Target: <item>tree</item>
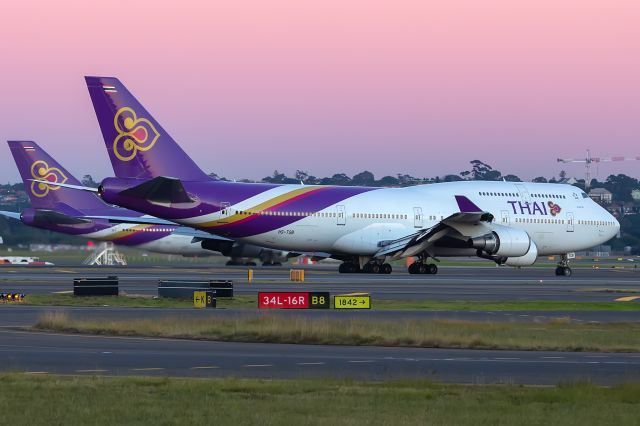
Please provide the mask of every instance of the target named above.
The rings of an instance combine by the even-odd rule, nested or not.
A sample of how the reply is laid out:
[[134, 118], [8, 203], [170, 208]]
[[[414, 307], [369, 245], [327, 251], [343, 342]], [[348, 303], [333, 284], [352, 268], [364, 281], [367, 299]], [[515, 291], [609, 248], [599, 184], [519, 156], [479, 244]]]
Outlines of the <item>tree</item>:
[[351, 183], [356, 186], [373, 186], [375, 183], [375, 179], [374, 174], [368, 171], [364, 171], [353, 176]]
[[501, 180], [502, 175], [500, 171], [495, 170], [489, 165], [479, 160], [473, 160], [469, 162], [472, 166], [472, 171], [463, 171], [459, 175], [466, 179], [476, 180], [491, 181], [496, 181]]
[[623, 174], [619, 174], [617, 175], [610, 175], [604, 183], [604, 187], [612, 193], [612, 196], [615, 201], [632, 201], [631, 193], [633, 189], [637, 189], [639, 185], [638, 180]]
[[96, 188], [100, 185], [94, 181], [91, 175], [87, 174], [85, 175], [84, 175], [81, 182], [84, 186]]
[[537, 183], [546, 183], [549, 181], [544, 177], [540, 176], [533, 179], [532, 182]]
[[510, 182], [521, 182], [521, 179], [517, 176], [512, 174], [508, 174], [503, 177], [504, 180]]
[[398, 179], [392, 176], [385, 176], [378, 181], [377, 180], [377, 185], [389, 187], [390, 186], [398, 186]]

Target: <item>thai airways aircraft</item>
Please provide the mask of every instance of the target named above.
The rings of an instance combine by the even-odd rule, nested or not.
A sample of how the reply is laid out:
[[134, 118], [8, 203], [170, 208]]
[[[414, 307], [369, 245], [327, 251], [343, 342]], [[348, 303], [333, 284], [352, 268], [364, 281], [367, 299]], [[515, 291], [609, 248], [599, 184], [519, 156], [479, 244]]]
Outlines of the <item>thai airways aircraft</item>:
[[[27, 225], [71, 235], [111, 242], [154, 252], [185, 255], [186, 256], [211, 255], [213, 249], [233, 258], [248, 258], [261, 257], [272, 260], [281, 258], [282, 253], [246, 244], [180, 226], [170, 221], [159, 221], [154, 217], [155, 224], [146, 223], [142, 214], [121, 208], [109, 206], [93, 194], [65, 189], [54, 184], [70, 183], [77, 186], [81, 183], [33, 141], [8, 141], [9, 145], [31, 201], [32, 207], [24, 210], [20, 213], [0, 211], [0, 215], [20, 220]], [[46, 184], [33, 181], [33, 179], [41, 179], [50, 183]]]
[[268, 247], [301, 252], [322, 252], [342, 261], [340, 272], [391, 272], [390, 260], [414, 255], [419, 260], [409, 268], [409, 273], [437, 273], [437, 265], [427, 263], [427, 259], [448, 256], [476, 256], [512, 266], [532, 265], [540, 255], [561, 254], [561, 260], [556, 269], [556, 275], [571, 275], [568, 254], [603, 243], [615, 236], [619, 229], [617, 220], [578, 188], [569, 185], [510, 182], [457, 182], [425, 185], [403, 188], [387, 188], [235, 183], [210, 179], [186, 154], [161, 126], [116, 78], [86, 77], [87, 85], [114, 169], [121, 171], [118, 177], [103, 180], [98, 190], [99, 197], [108, 202], [218, 235]]

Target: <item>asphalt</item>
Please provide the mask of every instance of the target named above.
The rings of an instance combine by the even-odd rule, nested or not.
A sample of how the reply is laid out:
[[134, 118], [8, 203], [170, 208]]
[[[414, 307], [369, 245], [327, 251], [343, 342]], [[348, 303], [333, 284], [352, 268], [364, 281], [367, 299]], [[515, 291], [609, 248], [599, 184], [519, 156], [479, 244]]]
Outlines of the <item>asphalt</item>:
[[47, 334], [4, 329], [0, 333], [0, 368], [5, 371], [22, 372], [29, 374], [130, 375], [147, 375], [201, 377], [309, 378], [343, 378], [373, 380], [420, 378], [446, 382], [469, 383], [501, 383], [556, 384], [562, 382], [587, 380], [604, 385], [640, 380], [640, 354], [623, 354], [507, 351], [429, 349], [370, 347], [232, 343], [163, 339]]
[[295, 289], [314, 291], [328, 291], [332, 293], [367, 292], [375, 299], [428, 300], [477, 300], [481, 301], [518, 300], [609, 301], [632, 293], [625, 293], [630, 290], [640, 293], [640, 269], [604, 269], [576, 268], [572, 277], [555, 277], [552, 268], [466, 267], [441, 267], [438, 275], [410, 275], [405, 272], [395, 272], [391, 275], [339, 274], [332, 268], [307, 268], [304, 284], [289, 282], [289, 268], [259, 268], [254, 270], [254, 282], [247, 282], [247, 269], [228, 267], [209, 268], [177, 267], [116, 268], [50, 267], [44, 268], [0, 267], [0, 291], [23, 292], [29, 294], [37, 294], [68, 291], [72, 289], [73, 278], [115, 275], [119, 278], [121, 292], [146, 295], [156, 294], [158, 279], [181, 279], [194, 280], [233, 279], [236, 293], [252, 295], [260, 291], [283, 291]]
[[[63, 311], [73, 318], [98, 319], [210, 318], [266, 314], [255, 310], [223, 309], [208, 310], [102, 307], [49, 307], [0, 304], [0, 371], [17, 371], [29, 374], [150, 375], [206, 377], [315, 378], [333, 377], [372, 380], [412, 378], [424, 378], [446, 382], [552, 384], [585, 379], [603, 385], [640, 380], [640, 353], [582, 353], [331, 346], [230, 343], [161, 339], [73, 335], [26, 331], [44, 312]], [[287, 268], [255, 269], [255, 282], [247, 283], [245, 268], [148, 267], [144, 268], [87, 268], [65, 267], [37, 268], [5, 268], [0, 268], [0, 291], [20, 291], [28, 294], [70, 291], [75, 277], [118, 275], [123, 293], [155, 295], [158, 279], [233, 279], [237, 294], [252, 294], [267, 290], [291, 290], [328, 291], [332, 293], [367, 292], [375, 299], [432, 300], [547, 300], [610, 301], [640, 290], [640, 274], [634, 269], [575, 269], [572, 278], [555, 277], [552, 270], [541, 268], [518, 269], [495, 268], [442, 268], [438, 276], [413, 276], [403, 273], [389, 275], [342, 275], [329, 268], [307, 269], [305, 283], [289, 283]], [[637, 322], [640, 318], [636, 312], [606, 311], [585, 312], [495, 311], [283, 311], [268, 312], [272, 315], [307, 315], [315, 317], [362, 318], [389, 320], [412, 319], [455, 319], [475, 321], [546, 321], [565, 317], [575, 322]]]

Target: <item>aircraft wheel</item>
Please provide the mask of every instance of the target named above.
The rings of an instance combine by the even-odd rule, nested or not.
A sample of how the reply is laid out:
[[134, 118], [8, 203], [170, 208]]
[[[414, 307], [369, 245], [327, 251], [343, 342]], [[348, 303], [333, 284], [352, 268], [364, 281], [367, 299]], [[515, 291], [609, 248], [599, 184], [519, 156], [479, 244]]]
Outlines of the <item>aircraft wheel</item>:
[[379, 273], [381, 272], [381, 268], [379, 264], [376, 263], [371, 265], [371, 272], [375, 274]]
[[362, 271], [364, 273], [372, 273], [373, 271], [373, 265], [370, 263], [368, 263], [363, 266]]
[[392, 266], [388, 263], [384, 263], [381, 268], [381, 273], [386, 274], [391, 274], [392, 270]]
[[427, 266], [425, 264], [421, 263], [418, 268], [419, 273], [422, 274], [426, 274], [427, 272]]
[[564, 267], [563, 270], [563, 275], [568, 277], [572, 275], [572, 271], [570, 267]]
[[437, 274], [438, 270], [437, 265], [433, 264], [429, 264], [427, 267], [427, 273], [430, 274]]
[[564, 274], [564, 268], [560, 266], [558, 266], [555, 270], [555, 275], [558, 276], [563, 276]]
[[408, 269], [408, 273], [411, 274], [418, 274], [419, 272], [418, 268], [418, 264], [414, 262], [410, 265], [409, 265]]
[[252, 266], [252, 267], [256, 266], [256, 263], [252, 261], [248, 262], [244, 265], [248, 266]]

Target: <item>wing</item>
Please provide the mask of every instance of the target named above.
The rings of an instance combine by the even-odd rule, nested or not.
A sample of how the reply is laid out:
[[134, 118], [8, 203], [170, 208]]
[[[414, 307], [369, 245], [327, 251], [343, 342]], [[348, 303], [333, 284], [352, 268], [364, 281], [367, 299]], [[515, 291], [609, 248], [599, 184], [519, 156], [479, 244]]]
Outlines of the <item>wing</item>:
[[382, 242], [380, 250], [373, 257], [381, 257], [390, 256], [393, 258], [399, 258], [413, 256], [426, 251], [438, 241], [448, 235], [455, 233], [459, 233], [461, 227], [473, 226], [482, 223], [490, 223], [494, 218], [490, 212], [483, 211], [479, 208], [465, 196], [455, 196], [460, 211], [449, 216], [430, 228], [423, 229], [417, 232], [395, 240]]

